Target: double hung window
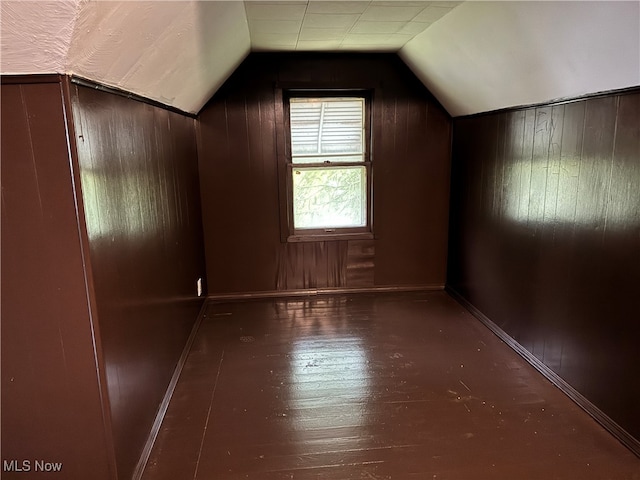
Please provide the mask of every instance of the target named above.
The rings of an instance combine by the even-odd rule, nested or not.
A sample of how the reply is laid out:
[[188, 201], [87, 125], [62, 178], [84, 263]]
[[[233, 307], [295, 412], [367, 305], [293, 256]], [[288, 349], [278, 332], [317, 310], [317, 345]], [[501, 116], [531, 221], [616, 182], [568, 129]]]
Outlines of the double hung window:
[[285, 97], [285, 115], [288, 122], [287, 129], [287, 189], [289, 240], [310, 240], [330, 236], [343, 236], [356, 237], [371, 234], [371, 183], [369, 99], [360, 92], [339, 94], [312, 92], [308, 94], [292, 92]]

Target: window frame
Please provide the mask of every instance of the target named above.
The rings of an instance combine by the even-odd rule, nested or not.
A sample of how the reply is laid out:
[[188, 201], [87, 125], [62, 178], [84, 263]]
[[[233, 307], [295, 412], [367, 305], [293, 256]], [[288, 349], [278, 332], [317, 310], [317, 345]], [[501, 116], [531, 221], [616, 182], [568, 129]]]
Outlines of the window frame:
[[[288, 242], [323, 241], [332, 240], [367, 239], [373, 239], [372, 190], [373, 183], [371, 145], [372, 147], [372, 111], [371, 107], [373, 93], [371, 89], [303, 89], [289, 88], [279, 90], [279, 105], [282, 109], [279, 124], [283, 126], [278, 144], [282, 153], [279, 157], [280, 161], [280, 186], [281, 240]], [[363, 161], [351, 162], [343, 162], [293, 163], [291, 143], [290, 108], [290, 98], [322, 98], [364, 98], [364, 138]], [[295, 229], [293, 222], [293, 169], [319, 169], [328, 167], [332, 168], [349, 167], [364, 167], [366, 178], [366, 222], [364, 226], [358, 227], [343, 227], [306, 229]]]

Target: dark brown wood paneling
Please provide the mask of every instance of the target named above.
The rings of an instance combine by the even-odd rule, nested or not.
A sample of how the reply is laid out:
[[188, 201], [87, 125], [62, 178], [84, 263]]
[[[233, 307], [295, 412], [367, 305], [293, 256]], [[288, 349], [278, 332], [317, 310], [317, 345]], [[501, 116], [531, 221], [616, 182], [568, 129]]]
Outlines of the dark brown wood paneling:
[[[115, 472], [108, 411], [104, 411], [99, 374], [99, 334], [90, 310], [87, 274], [76, 210], [77, 206], [66, 134], [64, 103], [59, 79], [36, 77], [23, 84], [5, 84], [4, 76], [1, 90], [2, 227], [1, 327], [2, 349], [2, 479], [58, 477], [73, 480], [115, 480]], [[36, 471], [35, 460], [62, 464], [60, 474]], [[14, 459], [19, 468], [30, 467], [29, 473], [15, 473]]]
[[205, 275], [194, 119], [150, 105], [74, 84], [71, 91], [77, 151], [93, 276], [97, 314], [102, 342], [119, 478], [130, 478], [149, 433], [157, 411], [202, 304], [196, 296], [196, 280]]
[[281, 243], [278, 257], [277, 290], [292, 290], [346, 287], [347, 281], [348, 241], [330, 241], [322, 242]]
[[455, 120], [448, 279], [446, 283], [634, 437], [640, 438], [640, 421], [636, 400], [640, 394], [638, 342], [640, 338], [636, 299], [640, 280], [640, 93], [635, 92]]
[[[253, 292], [307, 288], [415, 285], [444, 285], [446, 264], [451, 119], [396, 55], [252, 54], [199, 114], [199, 155], [208, 280], [211, 293]], [[373, 208], [374, 239], [368, 253], [355, 254], [357, 243], [336, 247], [336, 242], [319, 242], [297, 245], [282, 243], [280, 232], [280, 202], [276, 140], [282, 126], [277, 116], [278, 89], [296, 86], [308, 88], [373, 88], [372, 116]]]
[[350, 240], [348, 244], [346, 267], [346, 287], [359, 287], [361, 288], [374, 286], [375, 250], [375, 241], [371, 240]]

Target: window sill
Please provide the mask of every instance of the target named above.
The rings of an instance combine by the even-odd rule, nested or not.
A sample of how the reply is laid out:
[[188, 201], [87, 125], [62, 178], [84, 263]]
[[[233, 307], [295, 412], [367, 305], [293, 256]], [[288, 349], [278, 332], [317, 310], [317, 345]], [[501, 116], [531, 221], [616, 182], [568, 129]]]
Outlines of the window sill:
[[328, 241], [351, 240], [374, 240], [374, 235], [370, 232], [364, 232], [362, 233], [337, 233], [303, 234], [295, 234], [287, 237], [287, 243], [312, 242]]

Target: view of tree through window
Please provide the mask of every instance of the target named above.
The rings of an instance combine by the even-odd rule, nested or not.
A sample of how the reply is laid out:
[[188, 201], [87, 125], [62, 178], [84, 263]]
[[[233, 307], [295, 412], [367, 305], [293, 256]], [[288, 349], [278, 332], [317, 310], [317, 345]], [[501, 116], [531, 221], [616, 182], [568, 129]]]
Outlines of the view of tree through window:
[[290, 117], [292, 161], [293, 219], [295, 229], [325, 229], [367, 226], [367, 169], [365, 165], [364, 98], [342, 97], [304, 98], [290, 98]]
[[294, 169], [293, 183], [294, 199], [294, 221], [296, 228], [320, 228], [366, 226], [366, 172], [364, 167], [345, 167], [340, 168]]

